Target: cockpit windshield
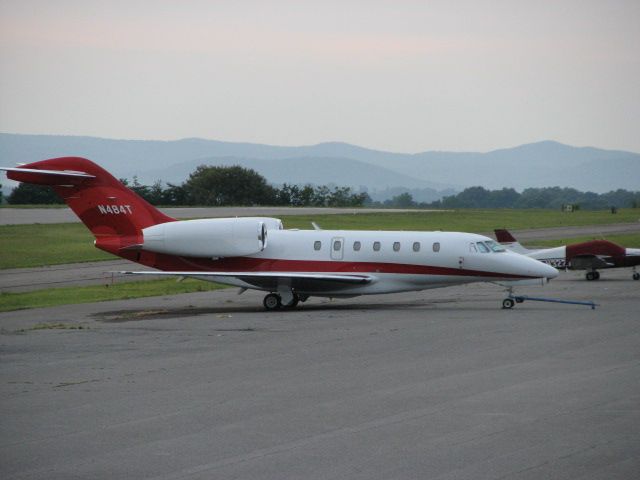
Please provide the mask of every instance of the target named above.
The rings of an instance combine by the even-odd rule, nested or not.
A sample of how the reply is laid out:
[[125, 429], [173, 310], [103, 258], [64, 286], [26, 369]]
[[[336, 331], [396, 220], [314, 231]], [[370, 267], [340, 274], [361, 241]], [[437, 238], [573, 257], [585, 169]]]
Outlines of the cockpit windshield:
[[477, 242], [476, 244], [478, 248], [479, 252], [484, 253], [489, 253], [490, 251], [490, 249], [482, 242]]
[[506, 250], [503, 246], [493, 241], [489, 240], [484, 242], [493, 252], [505, 252]]

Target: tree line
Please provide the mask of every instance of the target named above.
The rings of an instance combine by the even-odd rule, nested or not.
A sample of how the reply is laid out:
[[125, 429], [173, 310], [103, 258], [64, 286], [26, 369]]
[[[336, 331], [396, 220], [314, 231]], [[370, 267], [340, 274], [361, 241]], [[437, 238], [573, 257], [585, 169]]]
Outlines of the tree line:
[[527, 188], [521, 194], [512, 188], [505, 188], [498, 190], [488, 190], [480, 186], [470, 187], [455, 195], [446, 196], [439, 200], [428, 203], [419, 203], [414, 201], [409, 193], [404, 193], [396, 196], [389, 200], [375, 204], [380, 206], [409, 208], [413, 207], [422, 208], [503, 208], [526, 209], [532, 208], [549, 209], [560, 209], [569, 205], [574, 207], [588, 210], [618, 208], [640, 208], [640, 191], [629, 191], [621, 189], [601, 194], [590, 192], [582, 192], [572, 188], [551, 187], [539, 188]]
[[[130, 183], [127, 179], [119, 179], [122, 183], [153, 205], [182, 206], [252, 206], [256, 205], [275, 206], [356, 207], [360, 207], [370, 200], [367, 194], [354, 192], [348, 187], [313, 186], [309, 184], [302, 186], [285, 184], [279, 188], [270, 185], [263, 176], [254, 170], [236, 166], [209, 166], [201, 165], [192, 172], [187, 180], [179, 185], [157, 181], [151, 185], [142, 185], [135, 176]], [[11, 193], [7, 198], [8, 204], [59, 204], [64, 202], [55, 194], [52, 187], [21, 183]]]
[[[559, 209], [568, 204], [581, 209], [640, 208], [640, 192], [620, 189], [601, 194], [590, 192], [582, 192], [572, 188], [550, 187], [525, 189], [521, 194], [512, 188], [489, 190], [479, 186], [470, 187], [455, 195], [446, 196], [434, 202], [420, 203], [414, 201], [410, 193], [403, 193], [383, 202], [373, 202], [365, 191], [357, 193], [346, 187], [315, 186], [308, 184], [303, 186], [286, 184], [276, 187], [269, 184], [264, 177], [254, 170], [236, 166], [210, 166], [200, 165], [182, 184], [156, 182], [151, 185], [142, 185], [135, 176], [131, 182], [121, 179], [124, 184], [154, 205], [180, 206], [250, 206], [254, 205], [277, 206], [356, 207], [439, 208], [506, 208], [525, 209], [530, 208]], [[63, 202], [50, 187], [22, 183], [6, 198], [9, 204], [50, 204]]]

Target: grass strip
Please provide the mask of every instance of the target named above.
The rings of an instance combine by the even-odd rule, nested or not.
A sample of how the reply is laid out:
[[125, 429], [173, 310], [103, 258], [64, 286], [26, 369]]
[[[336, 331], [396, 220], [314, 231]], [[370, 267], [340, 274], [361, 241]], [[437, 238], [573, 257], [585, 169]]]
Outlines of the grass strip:
[[114, 283], [113, 285], [95, 285], [80, 287], [69, 287], [46, 289], [28, 292], [16, 293], [0, 293], [0, 311], [11, 311], [25, 309], [116, 300], [130, 299], [155, 296], [161, 296], [195, 292], [210, 291], [228, 287], [222, 285], [188, 278], [179, 283], [176, 279], [162, 279], [160, 280]]
[[65, 223], [63, 224], [46, 224], [10, 225], [0, 226], [0, 269], [37, 267], [47, 265], [106, 260], [113, 260], [117, 258], [94, 247], [94, 237], [82, 223]]
[[422, 212], [382, 213], [359, 213], [356, 209], [354, 214], [281, 216], [286, 228], [310, 229], [312, 220], [325, 229], [372, 230], [412, 230], [425, 231], [436, 230], [470, 232], [474, 233], [491, 232], [496, 228], [519, 229], [532, 229], [565, 226], [579, 226], [602, 225], [618, 223], [637, 223], [640, 219], [640, 209], [620, 209], [618, 214], [612, 215], [609, 210], [591, 211], [584, 210], [570, 213], [553, 210], [530, 209], [526, 210], [506, 209], [462, 209]]

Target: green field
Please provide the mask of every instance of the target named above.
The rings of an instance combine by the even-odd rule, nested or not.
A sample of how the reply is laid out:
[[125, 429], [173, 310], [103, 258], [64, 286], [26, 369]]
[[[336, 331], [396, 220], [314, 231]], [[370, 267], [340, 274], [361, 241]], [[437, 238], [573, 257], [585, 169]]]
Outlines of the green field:
[[94, 238], [82, 223], [67, 223], [65, 224], [48, 224], [14, 225], [0, 226], [0, 269], [33, 267], [47, 265], [115, 259], [115, 257], [95, 248], [93, 244]]
[[608, 211], [581, 211], [569, 213], [553, 210], [525, 210], [503, 209], [483, 210], [465, 209], [463, 210], [447, 210], [431, 212], [387, 213], [361, 213], [341, 215], [307, 215], [282, 217], [286, 228], [310, 228], [310, 222], [314, 221], [326, 229], [398, 230], [436, 230], [472, 232], [476, 233], [491, 232], [496, 228], [519, 229], [528, 229], [567, 226], [603, 225], [617, 223], [632, 223], [640, 221], [640, 209], [622, 209], [614, 216]]
[[[363, 213], [331, 215], [282, 216], [286, 228], [310, 229], [312, 220], [327, 229], [400, 230], [442, 230], [476, 232], [490, 232], [495, 228], [522, 229], [564, 226], [599, 225], [637, 222], [640, 217], [640, 209], [622, 209], [615, 216], [607, 211], [582, 211], [568, 213], [552, 210], [521, 210], [500, 209], [496, 210], [468, 210], [397, 213]], [[47, 265], [115, 259], [113, 257], [93, 247], [93, 235], [80, 223], [48, 224], [0, 226], [0, 269], [32, 267]]]
[[98, 302], [103, 301], [166, 295], [216, 290], [227, 287], [217, 284], [193, 279], [189, 279], [179, 282], [174, 278], [158, 280], [116, 283], [112, 285], [96, 285], [81, 287], [71, 287], [47, 289], [30, 292], [18, 293], [0, 293], [0, 311], [10, 311], [31, 308], [48, 307], [60, 305]]

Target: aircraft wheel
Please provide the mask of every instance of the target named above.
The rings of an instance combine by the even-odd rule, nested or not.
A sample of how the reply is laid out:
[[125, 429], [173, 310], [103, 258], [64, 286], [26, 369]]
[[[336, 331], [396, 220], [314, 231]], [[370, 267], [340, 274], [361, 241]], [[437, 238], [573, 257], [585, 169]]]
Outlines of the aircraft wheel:
[[503, 300], [502, 304], [502, 308], [505, 309], [511, 309], [513, 308], [515, 304], [514, 300], [510, 298], [507, 298]]
[[296, 307], [300, 301], [300, 299], [294, 292], [293, 296], [293, 300], [287, 305], [283, 305], [283, 307], [288, 309], [292, 309]]
[[271, 311], [280, 309], [282, 305], [280, 296], [274, 293], [270, 293], [264, 297], [263, 304], [266, 310]]
[[591, 281], [595, 280], [595, 272], [587, 272], [586, 275], [586, 280]]
[[594, 278], [595, 280], [599, 280], [600, 278], [600, 273], [596, 271], [592, 273], [594, 273]]
[[636, 272], [632, 275], [633, 280], [640, 280], [640, 273]]

